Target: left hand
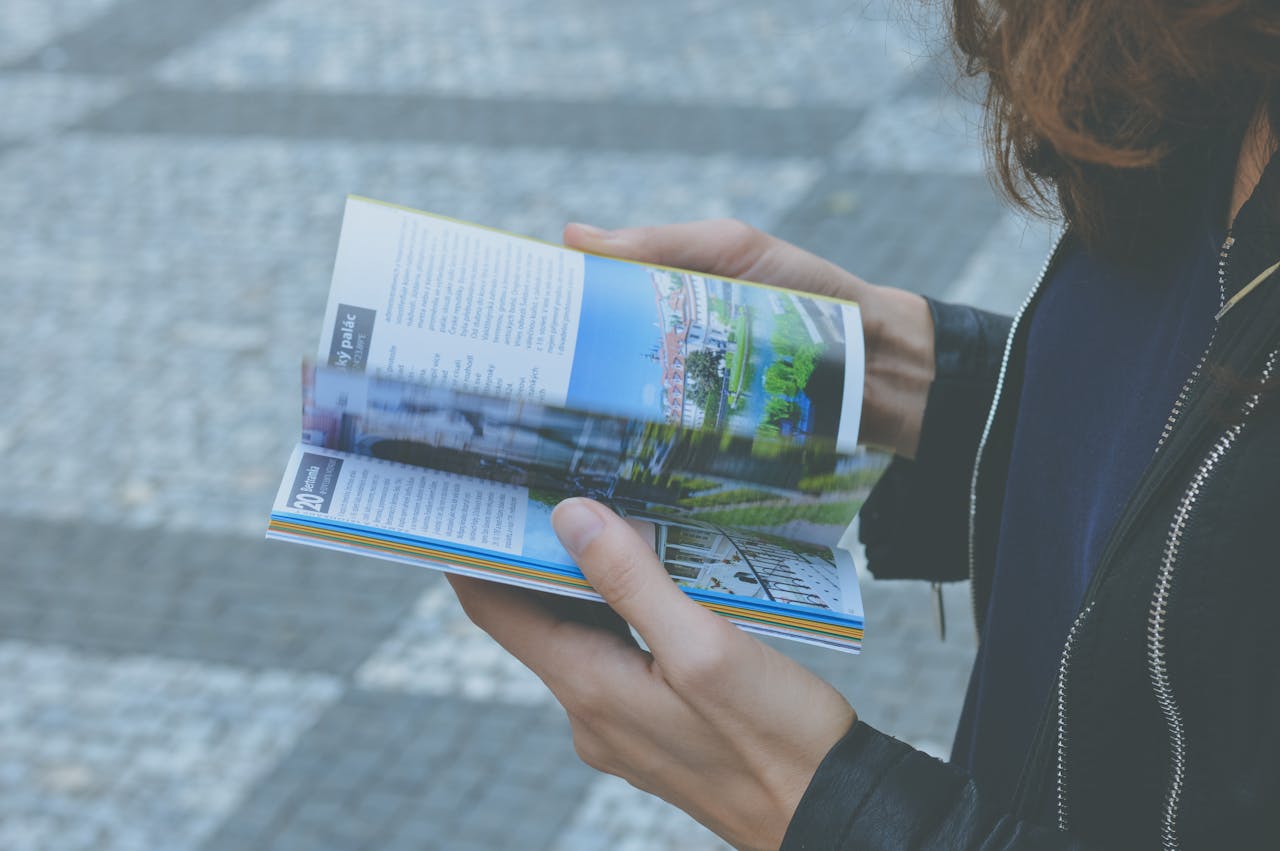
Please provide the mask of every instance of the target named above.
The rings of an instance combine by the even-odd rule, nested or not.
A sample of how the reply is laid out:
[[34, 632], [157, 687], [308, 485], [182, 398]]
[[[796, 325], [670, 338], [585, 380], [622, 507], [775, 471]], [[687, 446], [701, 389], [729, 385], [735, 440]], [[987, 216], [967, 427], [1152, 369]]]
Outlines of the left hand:
[[[738, 848], [778, 849], [792, 816], [820, 761], [857, 718], [847, 701], [825, 681], [692, 601], [676, 586], [643, 538], [608, 507], [577, 497], [561, 503], [551, 516], [558, 535], [589, 581], [609, 605], [561, 598], [453, 575], [449, 578], [469, 617], [544, 680], [568, 714], [576, 752], [589, 766], [620, 777], [676, 805]], [[630, 636], [630, 623], [651, 650], [644, 652]]]

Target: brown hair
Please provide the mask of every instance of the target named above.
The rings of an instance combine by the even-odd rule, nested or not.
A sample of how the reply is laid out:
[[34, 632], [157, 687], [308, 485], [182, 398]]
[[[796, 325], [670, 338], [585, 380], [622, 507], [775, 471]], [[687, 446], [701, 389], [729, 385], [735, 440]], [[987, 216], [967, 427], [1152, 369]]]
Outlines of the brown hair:
[[988, 150], [1000, 188], [1014, 203], [1039, 214], [1061, 213], [1074, 232], [1093, 249], [1116, 259], [1151, 257], [1203, 199], [1207, 169], [1236, 154], [1246, 130], [1262, 108], [1274, 133], [1280, 133], [1280, 4], [1268, 0], [951, 0], [952, 31], [967, 74], [987, 76], [986, 127]]

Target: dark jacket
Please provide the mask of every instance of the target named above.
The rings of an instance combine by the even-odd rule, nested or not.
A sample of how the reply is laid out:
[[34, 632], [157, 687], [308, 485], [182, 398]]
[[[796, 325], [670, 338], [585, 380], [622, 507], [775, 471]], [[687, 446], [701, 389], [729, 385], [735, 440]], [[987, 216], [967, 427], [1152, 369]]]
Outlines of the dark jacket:
[[[858, 722], [820, 765], [789, 827], [784, 851], [843, 848], [1280, 848], [1280, 599], [1280, 276], [1278, 271], [1223, 315], [1202, 364], [1189, 379], [1151, 460], [1117, 522], [1063, 649], [1057, 684], [1049, 698], [1014, 801], [990, 801], [966, 774]], [[986, 611], [1027, 341], [1025, 314], [1035, 306], [1038, 284], [1013, 322], [971, 309], [934, 303], [938, 371], [929, 399], [916, 461], [896, 459], [862, 511], [862, 532], [871, 570], [878, 578], [972, 579], [975, 616]], [[1232, 228], [1220, 276], [1227, 299], [1280, 259], [1280, 168], [1274, 160]]]

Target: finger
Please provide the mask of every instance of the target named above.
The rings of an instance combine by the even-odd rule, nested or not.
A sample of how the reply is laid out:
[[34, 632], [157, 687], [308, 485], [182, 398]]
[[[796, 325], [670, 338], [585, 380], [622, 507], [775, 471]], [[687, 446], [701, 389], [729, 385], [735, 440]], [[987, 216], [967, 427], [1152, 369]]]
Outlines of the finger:
[[608, 230], [577, 223], [566, 226], [563, 239], [567, 246], [592, 253], [696, 271], [840, 298], [858, 300], [865, 294], [865, 282], [828, 261], [739, 221], [724, 219], [667, 225]]
[[468, 617], [554, 690], [559, 672], [569, 667], [574, 654], [590, 642], [604, 640], [612, 644], [634, 644], [628, 632], [625, 640], [613, 629], [603, 631], [560, 616], [549, 602], [560, 604], [578, 602], [508, 585], [454, 574], [446, 574]]
[[552, 513], [552, 523], [561, 541], [573, 556], [587, 579], [611, 607], [638, 631], [656, 657], [669, 653], [686, 654], [693, 648], [712, 647], [737, 635], [737, 631], [725, 621], [698, 605], [679, 589], [655, 555], [653, 545], [622, 519], [603, 505], [584, 498], [573, 498], [561, 502]]
[[445, 574], [468, 618], [492, 637], [503, 647], [531, 668], [537, 669], [532, 651], [543, 644], [539, 639], [552, 633], [561, 621], [529, 593], [513, 587], [455, 574]]
[[564, 241], [567, 246], [583, 251], [662, 265], [671, 266], [736, 278], [743, 277], [753, 268], [768, 249], [771, 237], [741, 222], [730, 220], [708, 220], [689, 223], [607, 230], [581, 224], [570, 224], [564, 230]]
[[608, 631], [632, 646], [638, 647], [627, 622], [604, 602], [557, 595], [547, 594], [545, 604], [552, 613], [565, 620], [572, 620], [585, 625]]

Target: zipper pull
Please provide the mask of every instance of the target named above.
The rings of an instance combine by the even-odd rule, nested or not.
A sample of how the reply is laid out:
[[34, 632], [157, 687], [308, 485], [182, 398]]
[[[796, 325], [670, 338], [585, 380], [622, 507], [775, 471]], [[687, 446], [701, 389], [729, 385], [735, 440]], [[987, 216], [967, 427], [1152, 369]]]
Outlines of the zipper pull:
[[1227, 312], [1259, 285], [1280, 269], [1280, 261], [1262, 272], [1228, 300], [1214, 318], [1218, 322]]
[[941, 641], [945, 641], [947, 629], [943, 595], [943, 587], [941, 582], [932, 582], [931, 585], [935, 600], [939, 631]]

